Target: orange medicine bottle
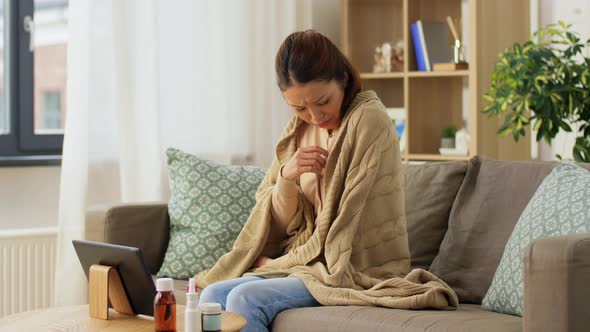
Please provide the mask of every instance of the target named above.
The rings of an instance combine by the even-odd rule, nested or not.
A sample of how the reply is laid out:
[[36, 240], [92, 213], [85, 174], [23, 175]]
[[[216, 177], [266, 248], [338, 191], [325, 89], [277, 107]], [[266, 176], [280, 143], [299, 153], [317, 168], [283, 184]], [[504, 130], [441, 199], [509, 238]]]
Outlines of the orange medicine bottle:
[[172, 291], [173, 289], [173, 278], [158, 278], [156, 284], [157, 293], [154, 302], [154, 314], [155, 332], [176, 332], [176, 300]]

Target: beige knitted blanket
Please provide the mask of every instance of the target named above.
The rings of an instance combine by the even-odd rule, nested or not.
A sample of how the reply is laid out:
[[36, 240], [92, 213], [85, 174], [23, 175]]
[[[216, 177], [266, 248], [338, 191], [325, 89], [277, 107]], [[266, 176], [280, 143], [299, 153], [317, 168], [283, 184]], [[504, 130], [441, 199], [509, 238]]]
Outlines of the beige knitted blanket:
[[[383, 105], [372, 91], [358, 93], [343, 119], [331, 152], [328, 158], [320, 185], [324, 206], [320, 214], [316, 216], [312, 205], [300, 190], [298, 209], [287, 230], [287, 238], [278, 233], [271, 218], [271, 196], [281, 166], [289, 160], [296, 150], [296, 134], [303, 121], [293, 116], [276, 147], [276, 157], [256, 194], [256, 205], [229, 253], [223, 255], [212, 268], [196, 275], [197, 285], [204, 287], [214, 282], [244, 276], [260, 276], [268, 278], [293, 276], [302, 280], [315, 299], [323, 305], [376, 305], [394, 308], [413, 309], [425, 308], [454, 309], [458, 306], [457, 296], [449, 286], [429, 272], [419, 269], [409, 271], [410, 258], [405, 219], [403, 187], [398, 137]], [[259, 255], [272, 257], [287, 256], [256, 269], [250, 269]]]

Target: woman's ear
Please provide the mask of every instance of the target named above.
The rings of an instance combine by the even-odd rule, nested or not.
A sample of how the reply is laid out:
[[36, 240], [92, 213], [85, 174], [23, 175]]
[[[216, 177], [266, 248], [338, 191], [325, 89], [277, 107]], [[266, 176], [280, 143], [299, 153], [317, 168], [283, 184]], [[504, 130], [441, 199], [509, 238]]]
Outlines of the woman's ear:
[[348, 84], [349, 76], [347, 72], [344, 73], [343, 87], [345, 90]]

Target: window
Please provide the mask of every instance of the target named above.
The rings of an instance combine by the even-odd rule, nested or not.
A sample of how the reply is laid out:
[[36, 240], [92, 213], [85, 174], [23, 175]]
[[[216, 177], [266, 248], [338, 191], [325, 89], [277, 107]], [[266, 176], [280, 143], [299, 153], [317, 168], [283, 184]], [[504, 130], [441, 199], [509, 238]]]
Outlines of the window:
[[38, 123], [39, 121], [38, 117], [35, 126], [35, 132], [39, 134], [48, 133], [63, 133], [62, 119], [62, 112], [61, 95], [59, 92], [51, 91], [51, 92], [42, 92], [42, 106], [40, 110], [41, 114], [40, 126]]
[[0, 157], [18, 157], [48, 155], [61, 155], [64, 125], [67, 114], [67, 101], [65, 97], [66, 86], [67, 20], [68, 0], [0, 0], [0, 47], [2, 51], [0, 55], [0, 130]]

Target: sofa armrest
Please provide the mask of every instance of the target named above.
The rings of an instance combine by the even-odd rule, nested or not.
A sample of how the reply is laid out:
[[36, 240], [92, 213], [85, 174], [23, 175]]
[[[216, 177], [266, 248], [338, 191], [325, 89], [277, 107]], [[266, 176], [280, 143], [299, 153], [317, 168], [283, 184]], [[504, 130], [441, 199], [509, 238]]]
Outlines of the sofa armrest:
[[590, 233], [547, 238], [532, 242], [527, 248], [524, 257], [524, 314], [523, 327], [525, 332], [534, 331], [586, 331], [590, 323], [590, 315], [588, 311], [590, 304], [590, 288], [588, 284], [590, 277]]
[[161, 266], [168, 246], [170, 226], [167, 203], [146, 203], [142, 204], [128, 204], [111, 207], [94, 207], [86, 212], [86, 230], [85, 238], [89, 240], [136, 247], [141, 250], [151, 273], [156, 274]]
[[85, 218], [84, 239], [87, 240], [99, 242], [105, 242], [105, 224], [107, 211], [110, 209], [110, 206], [100, 205], [96, 205], [98, 206], [93, 206], [86, 211]]

